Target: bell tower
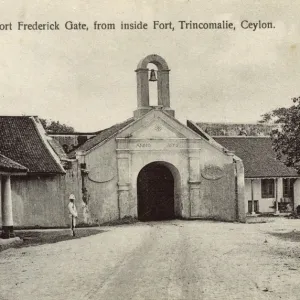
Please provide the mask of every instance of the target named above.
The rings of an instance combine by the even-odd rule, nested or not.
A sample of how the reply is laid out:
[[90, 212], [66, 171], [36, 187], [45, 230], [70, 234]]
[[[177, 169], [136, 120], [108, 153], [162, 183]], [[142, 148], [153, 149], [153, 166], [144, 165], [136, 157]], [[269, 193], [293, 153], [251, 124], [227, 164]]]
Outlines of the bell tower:
[[[155, 54], [151, 54], [153, 55], [149, 55], [140, 61], [135, 72], [136, 72], [137, 76], [137, 110], [134, 111], [134, 117], [138, 118], [145, 114], [153, 109], [160, 109], [164, 111], [174, 117], [175, 113], [170, 107], [169, 75], [170, 70], [165, 60], [161, 57]], [[149, 106], [149, 70], [147, 67], [149, 63], [153, 63], [157, 68], [157, 92], [158, 100], [157, 98], [158, 106]], [[156, 81], [153, 78], [153, 70], [151, 70], [151, 81]]]

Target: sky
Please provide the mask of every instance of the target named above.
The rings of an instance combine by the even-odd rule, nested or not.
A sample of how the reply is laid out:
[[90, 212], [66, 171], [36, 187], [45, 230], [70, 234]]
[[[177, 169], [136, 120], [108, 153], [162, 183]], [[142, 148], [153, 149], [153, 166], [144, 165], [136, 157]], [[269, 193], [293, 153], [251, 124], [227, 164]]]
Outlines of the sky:
[[[187, 119], [199, 122], [257, 122], [262, 114], [278, 107], [292, 105], [291, 97], [300, 96], [300, 21], [299, 17], [300, 1], [284, 0], [273, 0], [175, 1], [151, 0], [80, 1], [76, 0], [54, 1], [31, 0], [29, 4], [19, 0], [11, 1], [0, 1], [0, 23], [12, 23], [13, 31], [0, 30], [0, 66], [0, 115], [37, 115], [42, 118], [57, 120], [72, 126], [78, 131], [94, 131], [103, 129], [132, 117], [137, 106], [135, 70], [139, 61], [149, 54], [157, 54], [163, 57], [170, 67], [170, 84], [171, 106], [175, 111], [175, 116], [185, 124]], [[237, 30], [180, 30], [178, 20], [198, 22], [214, 22], [226, 20], [235, 24]], [[18, 21], [33, 23], [59, 22], [61, 31], [18, 31], [16, 27]], [[254, 31], [240, 28], [240, 24], [242, 20], [272, 22], [275, 28]], [[128, 22], [143, 21], [149, 24], [149, 30], [119, 30], [120, 21]], [[87, 23], [89, 31], [68, 31], [63, 28], [66, 21]], [[176, 30], [152, 30], [152, 23], [157, 20], [161, 22], [172, 22]], [[101, 23], [116, 23], [116, 30], [93, 30], [94, 21]], [[151, 104], [156, 106], [155, 91], [156, 85], [151, 83]]]

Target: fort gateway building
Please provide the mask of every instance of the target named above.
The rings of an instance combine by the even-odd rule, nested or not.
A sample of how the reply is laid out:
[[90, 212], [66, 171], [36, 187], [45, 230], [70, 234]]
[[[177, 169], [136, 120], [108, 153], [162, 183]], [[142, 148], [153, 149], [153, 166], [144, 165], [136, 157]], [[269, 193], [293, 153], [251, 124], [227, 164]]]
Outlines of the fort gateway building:
[[[175, 116], [175, 112], [171, 107], [169, 84], [169, 68], [165, 60], [157, 55], [149, 55], [139, 62], [136, 69], [137, 87], [137, 107], [132, 117], [105, 130], [99, 132], [82, 144], [69, 154], [69, 158], [76, 160], [80, 166], [82, 178], [79, 183], [84, 194], [79, 196], [87, 201], [92, 219], [101, 222], [129, 217], [133, 217], [143, 220], [156, 220], [178, 218], [210, 218], [230, 221], [243, 220], [245, 216], [244, 197], [244, 174], [243, 163], [239, 158], [212, 139], [195, 124], [190, 123], [189, 127], [179, 122]], [[157, 81], [157, 106], [149, 106], [149, 76], [151, 81]], [[150, 63], [157, 65], [157, 71], [147, 69]]]

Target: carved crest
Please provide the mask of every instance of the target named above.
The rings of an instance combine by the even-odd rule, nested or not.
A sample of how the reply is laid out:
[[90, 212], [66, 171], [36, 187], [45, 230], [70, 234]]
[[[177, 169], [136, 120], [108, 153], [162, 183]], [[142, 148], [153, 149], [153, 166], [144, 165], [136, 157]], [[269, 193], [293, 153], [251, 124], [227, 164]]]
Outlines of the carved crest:
[[201, 173], [203, 178], [210, 180], [216, 180], [222, 178], [225, 174], [223, 169], [215, 165], [209, 165], [205, 166]]
[[101, 183], [107, 182], [113, 179], [115, 175], [114, 170], [114, 169], [108, 166], [107, 165], [104, 169], [103, 166], [99, 165], [97, 166], [96, 166], [89, 171], [88, 178], [92, 181], [96, 182]]

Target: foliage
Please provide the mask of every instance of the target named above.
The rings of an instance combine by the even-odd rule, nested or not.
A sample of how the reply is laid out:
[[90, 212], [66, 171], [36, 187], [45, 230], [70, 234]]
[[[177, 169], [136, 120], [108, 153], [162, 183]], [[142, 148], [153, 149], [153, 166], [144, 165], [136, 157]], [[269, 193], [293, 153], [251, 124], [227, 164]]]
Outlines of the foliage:
[[280, 123], [280, 119], [284, 117], [288, 111], [289, 109], [290, 108], [280, 107], [282, 108], [277, 108], [270, 112], [268, 112], [264, 114], [261, 116], [263, 118], [258, 122], [261, 123]]
[[274, 129], [272, 132], [272, 136], [273, 148], [276, 152], [278, 159], [282, 161], [288, 166], [294, 167], [300, 172], [300, 109], [300, 97], [293, 97], [292, 100], [294, 104], [290, 107], [286, 108], [278, 108], [266, 114], [262, 115], [262, 119], [259, 123], [267, 123], [272, 122], [279, 125], [278, 129]]
[[58, 121], [49, 120], [45, 119], [40, 119], [40, 121], [44, 128], [47, 132], [56, 133], [70, 133], [74, 132], [74, 128], [65, 124], [63, 124]]

